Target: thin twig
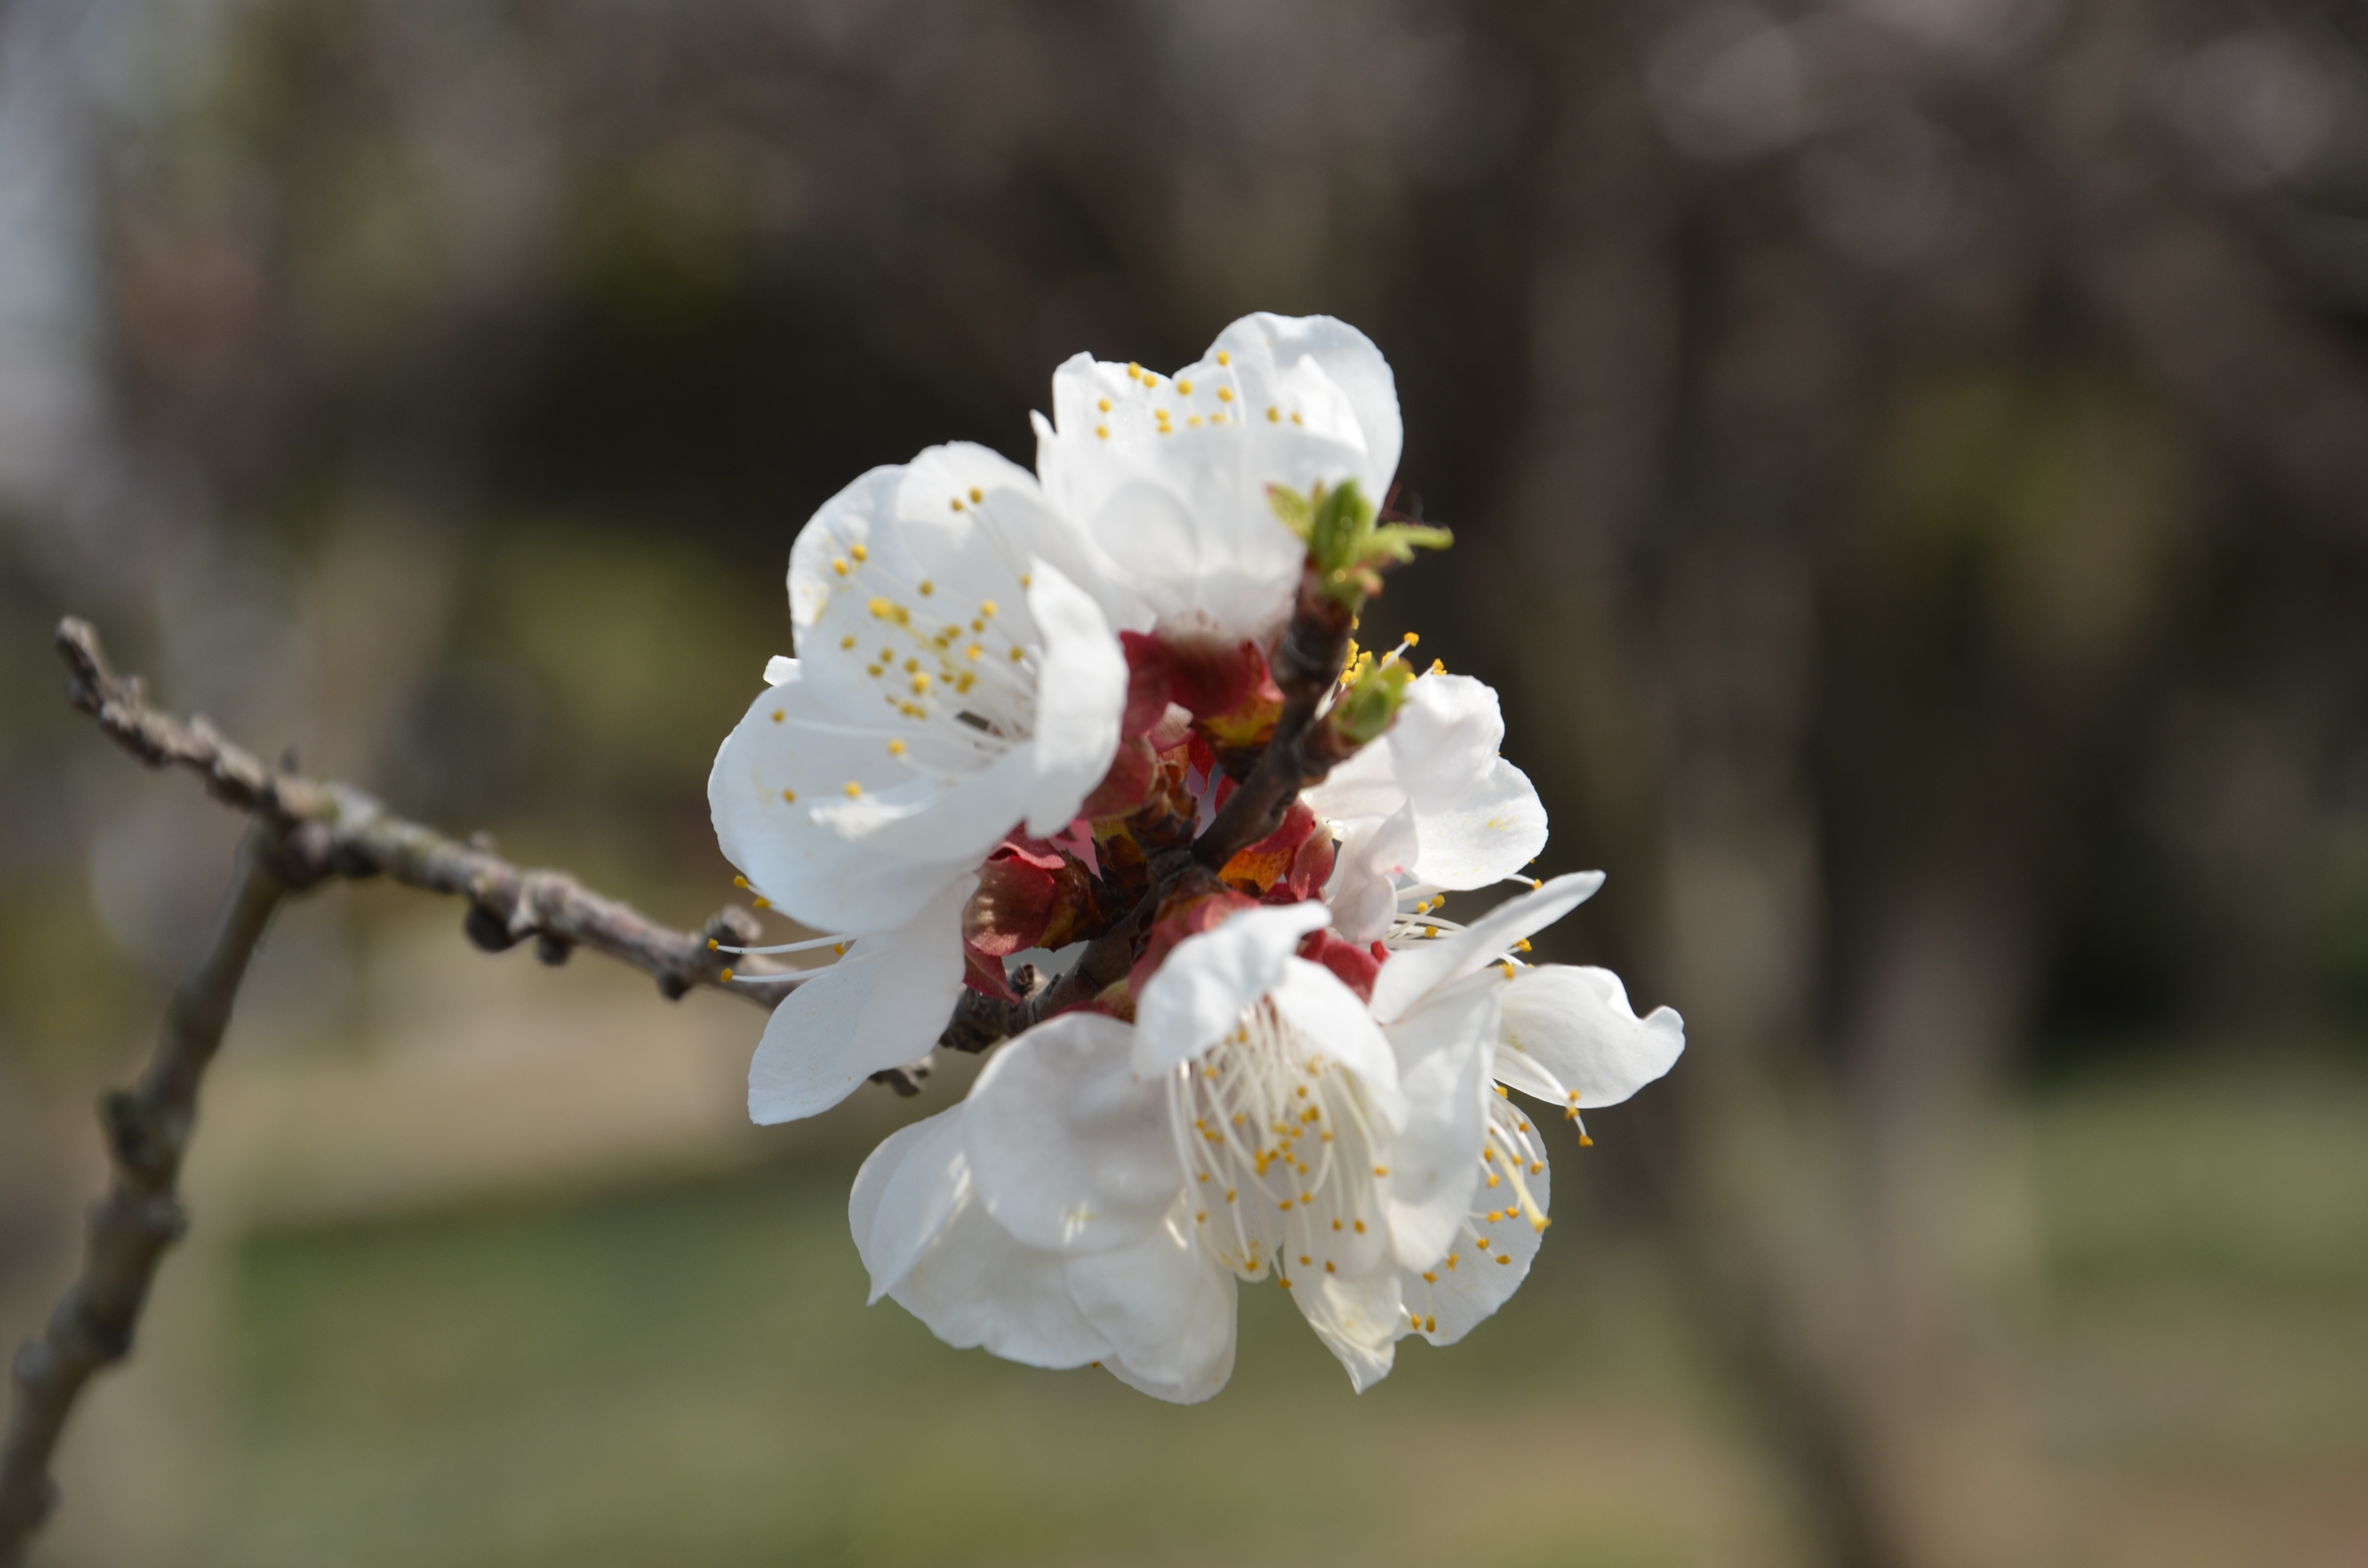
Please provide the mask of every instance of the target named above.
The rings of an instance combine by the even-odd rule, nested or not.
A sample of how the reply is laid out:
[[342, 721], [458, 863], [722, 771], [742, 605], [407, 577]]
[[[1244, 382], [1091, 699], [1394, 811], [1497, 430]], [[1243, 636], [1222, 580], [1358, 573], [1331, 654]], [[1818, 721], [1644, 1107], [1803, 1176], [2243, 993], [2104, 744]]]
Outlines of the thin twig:
[[[283, 863], [299, 888], [331, 875], [359, 880], [382, 873], [401, 883], [470, 900], [466, 931], [478, 945], [495, 951], [532, 938], [543, 961], [560, 963], [579, 944], [650, 973], [671, 1000], [699, 986], [716, 986], [769, 1009], [804, 977], [761, 959], [734, 960], [714, 948], [754, 943], [759, 929], [748, 910], [727, 906], [695, 934], [660, 926], [628, 904], [594, 893], [564, 871], [519, 868], [496, 855], [482, 839], [465, 843], [387, 812], [378, 801], [347, 784], [273, 770], [199, 717], [184, 721], [150, 705], [138, 677], [115, 674], [89, 624], [68, 617], [56, 628], [55, 642], [67, 666], [69, 697], [122, 746], [153, 766], [186, 768], [204, 778], [211, 792], [229, 805], [273, 821], [284, 835]], [[742, 978], [729, 983], [722, 977], [728, 962]]]
[[62, 1296], [41, 1336], [25, 1342], [13, 1363], [14, 1391], [5, 1437], [0, 1437], [0, 1568], [15, 1568], [58, 1499], [49, 1466], [67, 1416], [92, 1374], [129, 1354], [137, 1321], [163, 1254], [186, 1230], [187, 1217], [176, 1197], [177, 1174], [189, 1140], [200, 1078], [221, 1042], [245, 967], [273, 911], [292, 888], [280, 857], [287, 842], [274, 821], [258, 815], [240, 848], [234, 877], [204, 949], [174, 992], [154, 1058], [137, 1088], [108, 1094], [100, 1108], [114, 1173], [110, 1190], [93, 1212], [84, 1271]]

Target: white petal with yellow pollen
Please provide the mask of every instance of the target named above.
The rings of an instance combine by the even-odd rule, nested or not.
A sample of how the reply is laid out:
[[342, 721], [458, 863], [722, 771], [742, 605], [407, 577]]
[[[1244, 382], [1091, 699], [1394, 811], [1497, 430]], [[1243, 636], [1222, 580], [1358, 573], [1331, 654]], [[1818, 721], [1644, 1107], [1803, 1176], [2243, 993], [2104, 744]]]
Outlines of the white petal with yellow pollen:
[[893, 861], [814, 821], [815, 806], [844, 796], [848, 784], [876, 790], [903, 782], [905, 773], [877, 734], [851, 733], [805, 680], [803, 663], [780, 659], [773, 671], [780, 680], [757, 697], [719, 750], [709, 781], [710, 810], [721, 848], [757, 891], [790, 915], [819, 930], [867, 932], [891, 929], [913, 918], [959, 868]]
[[1229, 326], [1202, 359], [1169, 376], [1076, 356], [1054, 372], [1053, 419], [1037, 419], [1040, 472], [1053, 506], [1086, 527], [1119, 584], [1133, 592], [1167, 630], [1265, 641], [1288, 617], [1304, 547], [1273, 515], [1269, 487], [1279, 484], [1303, 492], [1355, 479], [1377, 506], [1385, 497], [1402, 439], [1393, 381], [1385, 360], [1364, 335], [1330, 318], [1287, 319], [1260, 313]]

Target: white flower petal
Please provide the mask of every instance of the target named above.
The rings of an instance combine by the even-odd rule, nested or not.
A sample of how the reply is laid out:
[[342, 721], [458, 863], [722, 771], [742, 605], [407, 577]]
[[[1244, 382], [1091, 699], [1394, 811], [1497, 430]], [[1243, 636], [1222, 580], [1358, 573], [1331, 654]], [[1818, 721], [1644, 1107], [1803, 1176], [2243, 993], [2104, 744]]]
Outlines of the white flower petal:
[[926, 1057], [950, 1017], [962, 987], [962, 910], [978, 879], [967, 874], [949, 881], [907, 926], [859, 939], [843, 960], [814, 973], [775, 1007], [750, 1066], [748, 1104], [752, 1120], [769, 1125], [810, 1116], [838, 1103], [874, 1073]]
[[859, 1172], [849, 1199], [849, 1225], [872, 1284], [869, 1301], [874, 1303], [905, 1278], [917, 1257], [939, 1234], [969, 1191], [960, 1105], [895, 1131], [874, 1150]]
[[1240, 352], [1261, 341], [1270, 362], [1281, 368], [1310, 360], [1345, 396], [1358, 424], [1368, 463], [1360, 476], [1377, 507], [1384, 500], [1399, 460], [1403, 439], [1402, 417], [1390, 366], [1372, 341], [1355, 327], [1329, 316], [1289, 318], [1260, 312], [1233, 324], [1221, 334], [1208, 357], [1222, 349]]
[[768, 687], [778, 686], [795, 677], [797, 671], [797, 662], [793, 659], [780, 655], [775, 655], [768, 659], [764, 674], [764, 679]]
[[1020, 821], [1038, 779], [1033, 753], [1024, 744], [1009, 751], [978, 771], [934, 777], [915, 774], [814, 809], [814, 824], [866, 849], [871, 857], [912, 863], [962, 866], [983, 859]]
[[[1452, 1268], [1444, 1256], [1424, 1268], [1409, 1268], [1400, 1277], [1406, 1312], [1422, 1316], [1421, 1335], [1435, 1346], [1454, 1344], [1501, 1306], [1525, 1279], [1543, 1239], [1526, 1214], [1497, 1206], [1512, 1201], [1508, 1187], [1483, 1188], [1474, 1197], [1483, 1207], [1483, 1215], [1461, 1230], [1450, 1250], [1456, 1259]], [[1550, 1212], [1550, 1174], [1543, 1150], [1538, 1151], [1534, 1168], [1521, 1174], [1541, 1213]], [[1491, 1113], [1509, 1127], [1519, 1117], [1500, 1101]], [[1475, 1244], [1484, 1234], [1491, 1244], [1484, 1249]], [[1400, 1332], [1417, 1332], [1409, 1320]], [[1494, 1222], [1486, 1218], [1487, 1212], [1503, 1216]]]
[[1547, 815], [1530, 780], [1520, 769], [1497, 757], [1482, 781], [1459, 798], [1454, 807], [1419, 817], [1419, 852], [1412, 869], [1417, 881], [1444, 890], [1469, 890], [1490, 886], [1520, 870], [1543, 850], [1548, 835]]
[[1336, 927], [1344, 938], [1363, 947], [1386, 936], [1394, 922], [1399, 895], [1395, 876], [1410, 870], [1419, 846], [1412, 804], [1404, 802], [1389, 816], [1371, 819], [1352, 828], [1339, 845], [1325, 897], [1333, 909]]
[[803, 665], [793, 664], [780, 683], [759, 694], [719, 750], [709, 781], [710, 809], [720, 846], [757, 891], [794, 918], [821, 930], [867, 932], [894, 928], [911, 919], [959, 869], [959, 865], [885, 862], [875, 851], [854, 845], [814, 820], [815, 802], [841, 797], [849, 779], [868, 788], [897, 782], [900, 773], [876, 740], [848, 735], [803, 681]]
[[1361, 998], [1327, 969], [1308, 960], [1292, 958], [1270, 995], [1284, 1017], [1325, 1055], [1355, 1075], [1369, 1104], [1393, 1129], [1405, 1123], [1408, 1109], [1399, 1082], [1395, 1052]]
[[1025, 1244], [1057, 1252], [1091, 1252], [1123, 1247], [1140, 1239], [1173, 1202], [1182, 1180], [1161, 1085], [1134, 1077], [1128, 1066], [1130, 1028], [1099, 1014], [1073, 1013], [1049, 1019], [1001, 1048], [974, 1083], [968, 1098], [967, 1148], [981, 1199], [994, 1218]]
[[1383, 743], [1393, 755], [1393, 771], [1400, 786], [1420, 813], [1450, 805], [1485, 777], [1503, 741], [1504, 728], [1498, 695], [1485, 683], [1472, 677], [1441, 673], [1423, 675], [1407, 687], [1406, 702]]
[[1472, 972], [1508, 951], [1520, 940], [1561, 918], [1600, 888], [1604, 880], [1601, 872], [1569, 873], [1544, 882], [1542, 887], [1500, 903], [1463, 930], [1397, 950], [1383, 967], [1375, 984], [1372, 1010], [1384, 1023], [1400, 1016], [1429, 992]]
[[1054, 1369], [1078, 1367], [1110, 1357], [1110, 1346], [1071, 1301], [1060, 1256], [1022, 1245], [987, 1215], [973, 1196], [958, 1204], [947, 1225], [889, 1295], [923, 1322], [944, 1342], [959, 1348], [983, 1346], [995, 1355], [1028, 1365]]
[[1154, 1079], [1193, 1057], [1236, 1026], [1242, 1013], [1281, 983], [1301, 937], [1326, 924], [1330, 916], [1318, 900], [1240, 912], [1213, 929], [1179, 941], [1144, 986], [1138, 999], [1133, 1048], [1134, 1069], [1145, 1079]]
[[1223, 1387], [1234, 1359], [1236, 1314], [1236, 1280], [1199, 1245], [1192, 1235], [1193, 1221], [1179, 1200], [1164, 1220], [1125, 1248], [1069, 1258], [1065, 1274], [1073, 1301], [1104, 1338], [1137, 1384], [1178, 1391], [1182, 1403], [1206, 1397]]
[[1294, 1272], [1291, 1295], [1307, 1322], [1350, 1375], [1354, 1390], [1360, 1393], [1388, 1375], [1394, 1364], [1395, 1340], [1406, 1327], [1401, 1272], [1388, 1267], [1357, 1278], [1309, 1270]]
[[1229, 1336], [1223, 1362], [1208, 1369], [1199, 1380], [1186, 1384], [1159, 1382], [1146, 1378], [1133, 1369], [1121, 1358], [1114, 1356], [1102, 1360], [1102, 1369], [1129, 1387], [1170, 1403], [1188, 1404], [1203, 1402], [1221, 1391], [1229, 1380], [1234, 1367], [1234, 1340]]
[[1503, 988], [1499, 1076], [1531, 1092], [1539, 1092], [1528, 1083], [1518, 1083], [1504, 1070], [1509, 1061], [1522, 1059], [1536, 1065], [1550, 1081], [1543, 1096], [1560, 1101], [1575, 1092], [1579, 1108], [1591, 1109], [1620, 1103], [1671, 1069], [1685, 1047], [1683, 1022], [1675, 1011], [1665, 1006], [1640, 1019], [1633, 1010], [1618, 975], [1602, 968], [1551, 965], [1523, 971]]
[[1086, 797], [1108, 772], [1118, 745], [1120, 724], [1128, 699], [1130, 676], [1122, 647], [1097, 603], [1053, 565], [1040, 559], [1034, 562], [1028, 596], [1030, 611], [1044, 639], [1032, 753], [1035, 777], [1026, 823], [1030, 835], [1046, 837], [1065, 829]]
[[1486, 1137], [1488, 1062], [1499, 1026], [1495, 990], [1475, 985], [1441, 995], [1388, 1028], [1410, 1112], [1393, 1143], [1386, 1199], [1394, 1255], [1403, 1266], [1423, 1268], [1441, 1256], [1466, 1216]]
[[1301, 491], [1356, 479], [1378, 505], [1385, 496], [1402, 440], [1393, 381], [1379, 351], [1353, 329], [1325, 318], [1293, 319], [1261, 315], [1233, 324], [1202, 360], [1170, 376], [1137, 373], [1080, 355], [1062, 366], [1053, 377], [1053, 419], [1039, 425], [1039, 471], [1054, 506], [1083, 524], [1121, 583], [1169, 629], [1265, 641], [1287, 618], [1304, 555], [1302, 543], [1273, 517], [1268, 488], [1280, 483]]

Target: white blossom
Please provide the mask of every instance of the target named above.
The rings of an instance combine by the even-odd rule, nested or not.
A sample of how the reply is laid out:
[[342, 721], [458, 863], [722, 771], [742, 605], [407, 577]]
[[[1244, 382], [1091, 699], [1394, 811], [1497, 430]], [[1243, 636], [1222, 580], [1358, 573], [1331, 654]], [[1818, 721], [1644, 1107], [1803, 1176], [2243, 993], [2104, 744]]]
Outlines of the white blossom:
[[[1549, 1215], [1546, 1157], [1527, 1116], [1491, 1087], [1501, 1056], [1516, 1048], [1559, 1088], [1583, 1080], [1590, 1105], [1611, 1103], [1668, 1067], [1669, 1031], [1656, 1025], [1646, 1050], [1597, 1018], [1540, 1025], [1520, 988], [1552, 971], [1521, 971], [1505, 951], [1592, 893], [1600, 877], [1562, 877], [1448, 936], [1394, 955], [1381, 969], [1370, 1005], [1322, 966], [1296, 956], [1303, 938], [1328, 918], [1319, 902], [1248, 911], [1178, 944], [1143, 990], [1133, 1025], [1087, 1012], [1055, 1017], [1001, 1048], [962, 1106], [898, 1132], [876, 1151], [857, 1179], [849, 1218], [873, 1282], [948, 1340], [1044, 1367], [1099, 1363], [1133, 1386], [1171, 1401], [1202, 1400], [1222, 1388], [1233, 1367], [1235, 1282], [1277, 1277], [1360, 1390], [1386, 1374], [1404, 1335], [1451, 1344], [1498, 1307], [1523, 1278]], [[1531, 993], [1552, 1007], [1562, 991]]]
[[1054, 372], [1053, 419], [1036, 418], [1039, 472], [1051, 502], [1085, 529], [1110, 564], [1113, 581], [1137, 597], [1164, 634], [1271, 642], [1290, 612], [1306, 547], [1276, 517], [1269, 490], [1277, 484], [1304, 493], [1353, 479], [1376, 506], [1387, 496], [1403, 441], [1393, 372], [1374, 345], [1355, 328], [1327, 316], [1292, 318], [1258, 312], [1229, 324], [1201, 359], [1169, 376], [1077, 355]]
[[763, 1123], [826, 1109], [874, 1072], [926, 1055], [962, 990], [961, 914], [981, 860], [1017, 825], [1038, 836], [1062, 831], [1111, 763], [1128, 686], [1124, 655], [1095, 594], [1099, 575], [1087, 543], [1046, 504], [1034, 477], [985, 449], [954, 444], [868, 473], [824, 506], [794, 541], [788, 579], [797, 658], [773, 660], [762, 692], [719, 751], [708, 789], [719, 843], [758, 893], [796, 919], [830, 934], [847, 957], [805, 983], [777, 1008], [751, 1068], [750, 1114]]

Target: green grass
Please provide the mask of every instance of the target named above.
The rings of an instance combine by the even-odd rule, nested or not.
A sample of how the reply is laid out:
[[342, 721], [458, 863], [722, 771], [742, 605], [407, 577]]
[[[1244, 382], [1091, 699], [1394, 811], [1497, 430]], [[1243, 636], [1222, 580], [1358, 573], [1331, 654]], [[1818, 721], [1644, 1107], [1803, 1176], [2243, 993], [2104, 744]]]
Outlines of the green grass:
[[[1209, 1404], [1178, 1411], [1089, 1371], [1047, 1373], [945, 1347], [893, 1303], [869, 1309], [843, 1207], [857, 1153], [835, 1149], [702, 1186], [250, 1241], [233, 1265], [228, 1409], [195, 1562], [201, 1568], [604, 1568], [608, 1565], [1199, 1564], [1783, 1564], [1804, 1554], [1719, 1343], [1652, 1244], [1588, 1215], [1586, 1158], [1556, 1149], [1562, 1214], [1531, 1283], [1463, 1346], [1439, 1353], [1409, 1341], [1394, 1377], [1360, 1398], [1273, 1288], [1244, 1292], [1241, 1360], [1231, 1388]], [[2351, 1561], [2368, 1517], [2350, 1498], [2368, 1466], [2368, 1083], [2222, 1069], [2057, 1088], [2030, 1116], [2043, 1290], [2018, 1346], [2020, 1429], [2057, 1492], [2068, 1561], [2110, 1564]]]

